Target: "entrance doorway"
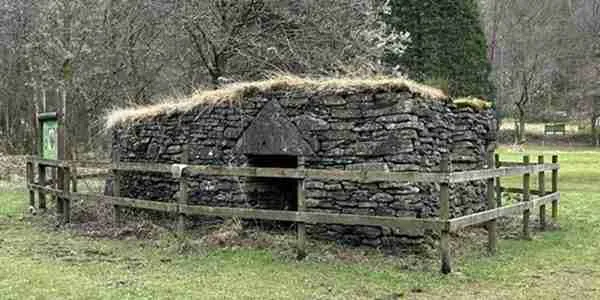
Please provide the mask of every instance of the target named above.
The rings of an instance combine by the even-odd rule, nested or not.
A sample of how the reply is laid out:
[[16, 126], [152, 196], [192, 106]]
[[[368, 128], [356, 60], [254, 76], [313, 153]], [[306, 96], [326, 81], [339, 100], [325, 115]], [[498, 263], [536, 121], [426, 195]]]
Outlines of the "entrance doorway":
[[[258, 208], [263, 209], [297, 211], [297, 180], [285, 178], [249, 178], [248, 183], [247, 196], [249, 201]], [[267, 168], [298, 168], [298, 159], [296, 156], [276, 155], [248, 155], [248, 164], [250, 167]]]

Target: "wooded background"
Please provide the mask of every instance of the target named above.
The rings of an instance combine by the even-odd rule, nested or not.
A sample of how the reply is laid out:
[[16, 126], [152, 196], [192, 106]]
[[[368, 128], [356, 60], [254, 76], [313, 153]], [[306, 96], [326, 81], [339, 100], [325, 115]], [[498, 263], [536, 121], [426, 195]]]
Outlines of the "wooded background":
[[28, 151], [31, 114], [37, 105], [43, 110], [54, 110], [62, 98], [66, 98], [70, 128], [69, 134], [80, 151], [93, 151], [107, 142], [103, 130], [103, 117], [106, 111], [114, 107], [149, 104], [167, 98], [188, 94], [199, 88], [214, 88], [227, 82], [260, 79], [275, 73], [290, 73], [314, 76], [362, 76], [374, 74], [404, 75], [442, 88], [454, 96], [476, 96], [495, 101], [500, 115], [516, 118], [518, 136], [527, 121], [585, 120], [594, 133], [600, 111], [600, 0], [220, 0], [0, 0], [0, 152], [21, 153]]

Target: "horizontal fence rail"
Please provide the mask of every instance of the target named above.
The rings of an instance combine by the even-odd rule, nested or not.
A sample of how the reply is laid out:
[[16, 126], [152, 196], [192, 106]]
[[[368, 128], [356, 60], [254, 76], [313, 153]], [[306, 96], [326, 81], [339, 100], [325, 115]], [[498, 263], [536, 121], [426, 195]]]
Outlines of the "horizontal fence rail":
[[89, 201], [105, 201], [110, 204], [125, 207], [151, 210], [164, 212], [179, 213], [191, 216], [198, 215], [205, 216], [228, 217], [235, 217], [266, 220], [300, 222], [312, 224], [330, 224], [376, 226], [381, 226], [402, 229], [424, 229], [439, 230], [444, 227], [448, 227], [450, 223], [435, 219], [414, 218], [406, 217], [391, 217], [314, 212], [306, 211], [302, 212], [228, 207], [213, 207], [197, 205], [180, 204], [172, 202], [163, 202], [120, 197], [114, 197], [102, 195], [83, 193], [70, 193], [66, 195], [60, 190], [46, 187], [34, 184], [28, 184], [29, 188], [41, 191], [57, 196], [65, 196], [72, 200]]
[[560, 193], [556, 193], [551, 194], [538, 198], [532, 199], [531, 201], [523, 202], [512, 205], [502, 207], [456, 218], [450, 220], [450, 231], [455, 231], [470, 226], [481, 224], [500, 217], [504, 217], [522, 213], [523, 211], [536, 209], [545, 204], [550, 204], [554, 201], [560, 201]]
[[364, 170], [360, 171], [348, 170], [313, 169], [269, 168], [239, 167], [229, 167], [198, 165], [165, 164], [147, 163], [129, 163], [123, 162], [119, 163], [84, 161], [64, 161], [35, 159], [30, 157], [29, 161], [36, 164], [52, 167], [63, 168], [67, 167], [92, 168], [130, 172], [140, 172], [172, 174], [177, 167], [184, 167], [187, 175], [192, 176], [229, 176], [275, 178], [302, 179], [347, 180], [365, 182], [396, 181], [402, 182], [447, 183], [461, 183], [501, 177], [517, 176], [532, 173], [547, 171], [559, 170], [560, 164], [540, 164], [522, 165], [470, 171], [450, 172], [403, 172]]
[[561, 167], [557, 164], [538, 164], [534, 165], [522, 165], [506, 167], [502, 167], [493, 169], [476, 170], [472, 171], [455, 172], [449, 173], [450, 183], [458, 183], [489, 179], [491, 178], [504, 177], [516, 176], [533, 173], [547, 171], [557, 170]]
[[[309, 169], [300, 164], [298, 168], [274, 168], [230, 167], [184, 164], [170, 164], [60, 160], [45, 160], [33, 155], [27, 159], [27, 179], [31, 206], [35, 205], [35, 196], [37, 192], [40, 209], [46, 209], [46, 195], [53, 195], [57, 200], [57, 211], [64, 216], [65, 223], [70, 221], [70, 201], [106, 202], [114, 207], [116, 220], [120, 220], [122, 208], [144, 209], [178, 215], [177, 231], [184, 231], [184, 216], [238, 217], [238, 218], [294, 222], [298, 224], [298, 253], [304, 253], [305, 224], [329, 224], [375, 226], [393, 228], [402, 232], [422, 232], [432, 230], [440, 233], [440, 248], [443, 273], [449, 273], [451, 269], [449, 235], [466, 227], [485, 224], [488, 231], [488, 250], [494, 254], [496, 246], [496, 222], [497, 218], [523, 214], [523, 236], [529, 238], [529, 214], [539, 208], [540, 222], [544, 229], [546, 205], [551, 204], [553, 220], [557, 218], [560, 195], [558, 191], [558, 156], [553, 156], [552, 163], [544, 163], [543, 157], [538, 157], [538, 163], [530, 163], [527, 155], [522, 162], [501, 162], [498, 155], [488, 152], [487, 169], [467, 171], [452, 171], [447, 154], [442, 157], [440, 172], [402, 172], [363, 170]], [[342, 180], [365, 182], [406, 182], [439, 184], [440, 213], [438, 218], [420, 218], [343, 214], [307, 210], [304, 206], [304, 192], [303, 183], [305, 179]], [[188, 204], [188, 180], [194, 180], [194, 176], [220, 176], [294, 179], [298, 181], [298, 211], [274, 210], [247, 208], [193, 205]], [[120, 197], [120, 183], [124, 172], [138, 172], [168, 175], [179, 181], [179, 190], [172, 202], [163, 202]], [[450, 190], [452, 184], [465, 183], [473, 181], [485, 181], [487, 210], [464, 216], [450, 218]], [[69, 185], [70, 181], [79, 178], [87, 178], [113, 175], [113, 196], [76, 192], [76, 181]], [[523, 188], [501, 187], [500, 177], [523, 176]], [[514, 204], [502, 205], [502, 193], [522, 193], [522, 201]], [[546, 193], [543, 174], [548, 171], [552, 172], [552, 187], [550, 192]], [[63, 176], [53, 180], [47, 180], [46, 168], [56, 168]], [[86, 176], [76, 176], [78, 168], [96, 169], [96, 173]], [[530, 188], [530, 175], [537, 173], [539, 179], [537, 191]], [[186, 156], [181, 162], [189, 162]], [[118, 155], [113, 160], [120, 161]], [[36, 183], [35, 169], [38, 174]]]

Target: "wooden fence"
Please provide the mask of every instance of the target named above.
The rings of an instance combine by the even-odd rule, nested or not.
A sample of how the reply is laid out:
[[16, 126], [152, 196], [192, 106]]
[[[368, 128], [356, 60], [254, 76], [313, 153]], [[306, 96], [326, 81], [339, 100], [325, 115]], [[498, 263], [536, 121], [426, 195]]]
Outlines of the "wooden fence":
[[[35, 206], [36, 193], [40, 210], [46, 209], [46, 194], [55, 196], [57, 211], [64, 222], [70, 222], [72, 200], [95, 201], [109, 201], [115, 208], [115, 217], [120, 221], [122, 208], [136, 208], [173, 213], [178, 216], [177, 230], [184, 231], [184, 217], [197, 215], [297, 222], [297, 250], [300, 258], [305, 255], [305, 224], [331, 224], [381, 226], [401, 229], [405, 231], [429, 229], [439, 232], [440, 238], [441, 272], [451, 273], [451, 261], [449, 239], [451, 233], [469, 226], [485, 224], [488, 232], [488, 251], [495, 254], [497, 238], [496, 220], [501, 217], [519, 214], [523, 216], [523, 238], [530, 239], [529, 225], [531, 212], [538, 209], [542, 229], [546, 227], [546, 205], [552, 205], [552, 218], [557, 218], [560, 195], [558, 191], [558, 156], [552, 156], [552, 163], [544, 163], [544, 157], [540, 156], [537, 163], [530, 163], [529, 156], [525, 156], [522, 163], [510, 162], [500, 162], [499, 156], [489, 153], [488, 169], [452, 172], [447, 154], [443, 156], [440, 170], [436, 172], [394, 172], [365, 170], [361, 171], [347, 171], [331, 169], [306, 169], [301, 162], [297, 169], [275, 168], [228, 167], [179, 164], [142, 164], [138, 163], [55, 160], [43, 160], [36, 156], [29, 157], [27, 164], [27, 179], [31, 205]], [[440, 187], [440, 210], [438, 218], [418, 218], [341, 214], [306, 211], [303, 181], [310, 179], [347, 180], [362, 182], [414, 182], [437, 183]], [[230, 176], [297, 179], [298, 184], [297, 211], [289, 211], [192, 205], [188, 205], [188, 180], [195, 175]], [[145, 172], [170, 174], [179, 181], [179, 192], [173, 202], [160, 202], [120, 197], [121, 172]], [[487, 211], [450, 219], [450, 185], [481, 180], [487, 181]], [[90, 168], [103, 169], [113, 173], [113, 196], [73, 191], [71, 183], [75, 182], [72, 177], [78, 168]], [[501, 178], [508, 176], [523, 176], [523, 189], [501, 187]], [[502, 192], [520, 193], [522, 197], [518, 204], [502, 205]], [[56, 168], [61, 175], [58, 182], [52, 187], [45, 180], [46, 168]], [[549, 170], [552, 174], [552, 185], [550, 193], [545, 190], [545, 173]], [[538, 190], [531, 190], [530, 175], [538, 172]], [[184, 154], [183, 162], [188, 162]], [[38, 174], [33, 173], [37, 168]]]

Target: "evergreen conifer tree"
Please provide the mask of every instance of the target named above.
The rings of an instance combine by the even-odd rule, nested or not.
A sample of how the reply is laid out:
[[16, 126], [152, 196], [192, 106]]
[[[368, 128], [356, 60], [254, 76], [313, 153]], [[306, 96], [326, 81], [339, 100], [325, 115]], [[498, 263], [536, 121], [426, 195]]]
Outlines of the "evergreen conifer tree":
[[405, 53], [401, 56], [390, 54], [386, 56], [386, 62], [393, 65], [399, 65], [406, 69], [410, 77], [416, 80], [423, 81], [446, 82], [448, 91], [453, 96], [471, 96], [482, 97], [492, 99], [493, 87], [489, 78], [491, 66], [487, 57], [487, 45], [480, 18], [476, 0], [390, 0], [391, 11], [386, 15], [386, 20], [397, 32], [410, 32], [411, 42]]

